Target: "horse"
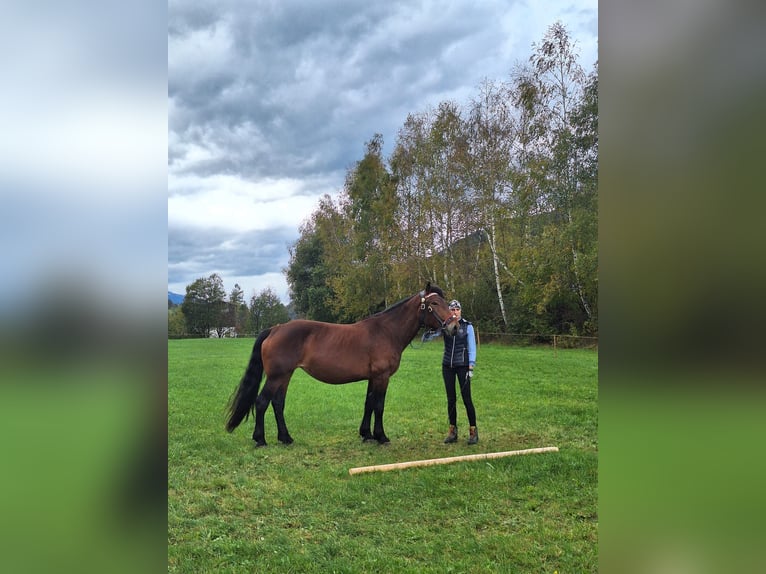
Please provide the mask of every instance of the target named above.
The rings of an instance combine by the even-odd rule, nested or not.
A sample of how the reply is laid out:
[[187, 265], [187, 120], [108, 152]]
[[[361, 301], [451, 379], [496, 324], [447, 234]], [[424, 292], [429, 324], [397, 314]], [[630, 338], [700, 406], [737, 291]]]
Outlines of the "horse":
[[[383, 311], [352, 324], [339, 324], [297, 319], [262, 330], [256, 339], [247, 368], [229, 402], [226, 429], [231, 434], [254, 411], [255, 425], [252, 437], [257, 447], [266, 446], [264, 434], [264, 414], [271, 403], [275, 415], [279, 441], [284, 444], [293, 443], [284, 419], [285, 398], [292, 374], [299, 367], [317, 380], [334, 385], [368, 380], [367, 392], [359, 434], [364, 441], [391, 442], [384, 432], [383, 417], [385, 398], [390, 378], [398, 369], [403, 351], [423, 326], [453, 333], [457, 325], [445, 301], [442, 290], [429, 282], [422, 291], [398, 302]], [[267, 380], [259, 393], [259, 389], [264, 372]], [[370, 428], [373, 412], [375, 417], [373, 432]]]

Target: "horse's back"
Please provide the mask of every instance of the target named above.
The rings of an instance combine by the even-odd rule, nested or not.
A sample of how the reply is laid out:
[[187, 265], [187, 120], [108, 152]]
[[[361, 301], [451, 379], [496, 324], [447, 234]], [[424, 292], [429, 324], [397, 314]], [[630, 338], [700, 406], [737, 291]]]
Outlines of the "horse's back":
[[363, 345], [369, 341], [369, 331], [366, 326], [360, 323], [348, 324], [336, 324], [303, 319], [296, 319], [272, 328], [271, 336], [272, 342], [282, 345], [310, 345], [316, 347], [350, 344]]
[[375, 339], [366, 324], [359, 323], [349, 324], [336, 324], [298, 319], [275, 327], [264, 345], [264, 361], [268, 374], [275, 374], [291, 372], [299, 366], [316, 379], [333, 384], [339, 384], [368, 379], [374, 375], [377, 368], [376, 357], [386, 350], [385, 341]]

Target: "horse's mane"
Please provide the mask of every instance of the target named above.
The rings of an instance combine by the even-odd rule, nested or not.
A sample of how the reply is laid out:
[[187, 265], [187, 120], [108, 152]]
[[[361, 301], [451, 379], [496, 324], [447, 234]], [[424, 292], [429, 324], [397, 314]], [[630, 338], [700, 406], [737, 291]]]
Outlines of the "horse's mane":
[[387, 314], [402, 306], [406, 302], [410, 300], [413, 296], [409, 296], [402, 299], [383, 310], [376, 313], [369, 317], [376, 317], [382, 315]]
[[[397, 309], [412, 298], [414, 296], [408, 296], [398, 301], [385, 309], [374, 314], [370, 316], [370, 318], [380, 316], [391, 312]], [[431, 293], [435, 293], [444, 299], [444, 294], [441, 288], [435, 285], [431, 285], [429, 291]], [[420, 292], [421, 296], [424, 292]]]

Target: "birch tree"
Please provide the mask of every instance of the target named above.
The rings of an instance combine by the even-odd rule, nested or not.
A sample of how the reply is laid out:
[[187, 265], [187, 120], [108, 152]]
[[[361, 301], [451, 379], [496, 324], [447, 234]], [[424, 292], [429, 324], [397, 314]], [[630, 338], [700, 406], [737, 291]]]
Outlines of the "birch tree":
[[471, 162], [469, 171], [474, 200], [476, 225], [485, 235], [490, 249], [495, 292], [503, 324], [507, 328], [508, 324], [501, 277], [501, 265], [512, 277], [516, 278], [501, 260], [498, 243], [500, 230], [506, 226], [509, 220], [507, 205], [511, 189], [509, 178], [509, 172], [513, 139], [513, 123], [506, 91], [491, 81], [486, 81], [481, 85], [478, 97], [473, 100], [469, 123]]
[[424, 168], [420, 156], [427, 134], [427, 117], [422, 114], [409, 114], [403, 126], [399, 131], [396, 145], [390, 161], [392, 178], [396, 183], [399, 200], [396, 216], [396, 228], [399, 232], [397, 244], [396, 259], [397, 265], [395, 270], [398, 296], [403, 296], [401, 285], [413, 282], [420, 284], [433, 277], [427, 267], [428, 255], [432, 246], [426, 214], [427, 208], [430, 202], [430, 195], [424, 182]]
[[565, 310], [569, 296], [574, 296], [586, 321], [593, 325], [594, 313], [588, 286], [590, 279], [582, 273], [590, 266], [583, 264], [582, 258], [596, 239], [589, 234], [583, 235], [582, 231], [595, 223], [596, 215], [588, 205], [595, 193], [595, 187], [582, 185], [578, 178], [582, 172], [580, 164], [584, 152], [575, 146], [574, 114], [582, 103], [586, 76], [578, 63], [575, 47], [563, 25], [559, 21], [549, 28], [541, 43], [533, 45], [534, 51], [529, 60], [532, 68], [517, 76], [517, 88], [529, 119], [529, 139], [526, 143], [529, 160], [533, 166], [534, 206], [543, 225], [543, 232], [537, 235], [535, 250], [539, 261], [538, 279], [541, 271], [545, 273], [545, 280], [541, 287], [542, 298], [537, 305], [538, 312], [548, 312], [559, 317], [549, 323], [561, 330], [572, 327], [583, 322], [566, 312], [562, 315], [554, 309]]

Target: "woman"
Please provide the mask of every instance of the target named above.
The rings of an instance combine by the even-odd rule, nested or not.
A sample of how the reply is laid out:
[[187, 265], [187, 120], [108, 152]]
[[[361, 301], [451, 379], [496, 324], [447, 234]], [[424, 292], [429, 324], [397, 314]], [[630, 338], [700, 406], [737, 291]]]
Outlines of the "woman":
[[455, 380], [459, 381], [462, 400], [465, 407], [469, 424], [469, 433], [468, 444], [476, 444], [478, 440], [475, 409], [471, 398], [471, 380], [476, 361], [476, 345], [474, 329], [471, 323], [462, 318], [461, 303], [455, 299], [449, 302], [449, 308], [454, 316], [458, 321], [458, 327], [453, 337], [443, 331], [444, 345], [444, 352], [442, 364], [442, 371], [447, 397], [447, 406], [449, 422], [449, 435], [444, 439], [444, 443], [453, 443], [457, 441], [457, 420]]

